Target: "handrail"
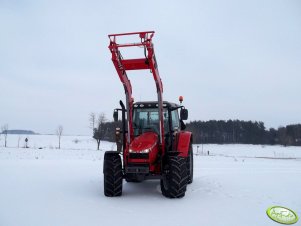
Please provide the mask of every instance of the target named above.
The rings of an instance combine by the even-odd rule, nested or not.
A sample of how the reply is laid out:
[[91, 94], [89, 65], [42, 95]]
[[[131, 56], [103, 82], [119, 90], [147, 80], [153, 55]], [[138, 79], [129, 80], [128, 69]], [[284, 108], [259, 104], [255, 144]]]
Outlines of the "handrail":
[[154, 31], [145, 31], [143, 32], [135, 32], [125, 33], [111, 34], [108, 35], [109, 38], [113, 36], [123, 36], [128, 35], [143, 34], [149, 34], [149, 33], [153, 34], [156, 32]]
[[[113, 34], [109, 34], [108, 36], [111, 42], [112, 42], [120, 47], [136, 46], [135, 43], [130, 44], [132, 45], [126, 44], [117, 44], [116, 41], [116, 37], [120, 36], [124, 36], [139, 35], [140, 38], [143, 39], [147, 40], [151, 40], [155, 32], [153, 31], [146, 31], [142, 32], [137, 32], [125, 33]], [[113, 41], [112, 39], [113, 36]]]

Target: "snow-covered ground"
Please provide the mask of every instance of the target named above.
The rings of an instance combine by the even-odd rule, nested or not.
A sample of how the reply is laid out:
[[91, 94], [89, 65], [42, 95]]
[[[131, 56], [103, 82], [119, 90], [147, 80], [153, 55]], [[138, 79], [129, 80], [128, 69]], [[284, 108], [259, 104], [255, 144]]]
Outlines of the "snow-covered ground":
[[[102, 164], [104, 151], [117, 148], [113, 143], [101, 142], [101, 151], [96, 151], [96, 143], [88, 136], [62, 136], [62, 149], [57, 149], [58, 143], [56, 136], [46, 135], [36, 135], [28, 136], [28, 149], [23, 148], [25, 136], [9, 135], [8, 140], [8, 148], [3, 148], [3, 135], [0, 142], [0, 226], [65, 226], [134, 225], [171, 225], [175, 226], [202, 225], [210, 226], [273, 225], [278, 225], [268, 218], [265, 212], [267, 208], [273, 205], [281, 205], [295, 210], [298, 216], [301, 217], [301, 147], [292, 147], [249, 145], [194, 145], [194, 183], [189, 185], [185, 197], [181, 199], [165, 199], [161, 194], [158, 181], [146, 181], [142, 183], [124, 183], [123, 197], [110, 198], [103, 196], [103, 185]], [[295, 225], [301, 225], [300, 221]]]

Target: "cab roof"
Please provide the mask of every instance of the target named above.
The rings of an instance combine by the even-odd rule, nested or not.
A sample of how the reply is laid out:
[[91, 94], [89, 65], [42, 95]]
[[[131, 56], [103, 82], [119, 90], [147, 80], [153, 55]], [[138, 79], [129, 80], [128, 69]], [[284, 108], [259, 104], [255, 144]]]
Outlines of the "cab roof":
[[[135, 102], [133, 105], [134, 108], [157, 108], [158, 106], [158, 102], [156, 101], [146, 101], [142, 102]], [[163, 108], [180, 108], [181, 106], [175, 103], [167, 102], [168, 101], [163, 101]]]

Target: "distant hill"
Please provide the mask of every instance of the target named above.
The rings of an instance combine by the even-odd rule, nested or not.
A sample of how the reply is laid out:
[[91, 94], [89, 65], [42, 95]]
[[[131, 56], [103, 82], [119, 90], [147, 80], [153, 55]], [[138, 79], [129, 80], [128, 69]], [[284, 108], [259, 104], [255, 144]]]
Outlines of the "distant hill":
[[33, 135], [38, 134], [30, 130], [7, 130], [7, 131], [3, 131], [3, 135], [4, 134], [7, 132], [7, 134], [16, 134], [29, 135]]

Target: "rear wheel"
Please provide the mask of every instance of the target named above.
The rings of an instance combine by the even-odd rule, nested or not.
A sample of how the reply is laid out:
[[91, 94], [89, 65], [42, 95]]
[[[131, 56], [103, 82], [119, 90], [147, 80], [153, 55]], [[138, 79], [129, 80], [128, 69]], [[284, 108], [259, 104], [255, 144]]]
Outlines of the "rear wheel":
[[188, 175], [187, 174], [187, 159], [179, 156], [172, 156], [168, 158], [168, 163], [167, 165], [164, 173], [163, 174], [163, 178], [160, 182], [162, 194], [166, 197], [173, 198], [181, 198], [185, 196], [185, 195], [187, 184]]
[[106, 152], [104, 158], [104, 164], [103, 168], [104, 178], [104, 194], [109, 197], [120, 196], [122, 195], [122, 182], [123, 178], [122, 169], [122, 165], [120, 155], [116, 152]]
[[191, 184], [193, 181], [193, 150], [191, 144], [189, 150], [189, 151], [187, 159], [187, 163], [188, 179], [188, 184]]

